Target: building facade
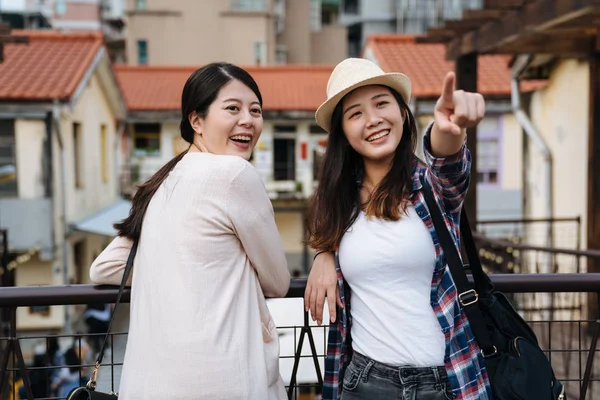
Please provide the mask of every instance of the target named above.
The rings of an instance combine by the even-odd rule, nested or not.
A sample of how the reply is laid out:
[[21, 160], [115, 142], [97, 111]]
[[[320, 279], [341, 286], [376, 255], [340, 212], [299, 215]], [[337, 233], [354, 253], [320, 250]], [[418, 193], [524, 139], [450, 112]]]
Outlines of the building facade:
[[[30, 31], [17, 34], [29, 36], [30, 44], [5, 44], [4, 60], [0, 65], [0, 169], [0, 228], [8, 232], [9, 267], [14, 285], [54, 285], [89, 282], [88, 271], [91, 261], [104, 247], [115, 231], [103, 229], [103, 225], [94, 219], [110, 210], [121, 209], [127, 215], [128, 207], [124, 207], [120, 199], [117, 162], [117, 147], [121, 123], [125, 115], [125, 107], [100, 34], [64, 34], [53, 32]], [[61, 308], [19, 308], [18, 313], [18, 329], [59, 329], [77, 321], [71, 307], [64, 313]]]
[[204, 0], [200, 2], [193, 0], [182, 0], [175, 3], [167, 0], [128, 0], [126, 7], [127, 21], [127, 61], [131, 64], [160, 66], [171, 65], [199, 65], [216, 61], [226, 61], [242, 65], [307, 64], [328, 64], [340, 61], [347, 56], [346, 28], [337, 23], [338, 1], [316, 0]]

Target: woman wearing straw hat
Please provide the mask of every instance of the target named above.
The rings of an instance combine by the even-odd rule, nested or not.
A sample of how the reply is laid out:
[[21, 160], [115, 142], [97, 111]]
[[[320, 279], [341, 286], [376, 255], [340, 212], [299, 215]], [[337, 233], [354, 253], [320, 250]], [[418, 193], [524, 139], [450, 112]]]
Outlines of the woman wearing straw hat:
[[309, 244], [318, 251], [307, 284], [304, 306], [321, 325], [325, 296], [329, 304], [330, 325], [323, 392], [323, 399], [401, 399], [424, 400], [442, 399], [479, 400], [492, 398], [485, 366], [465, 315], [457, 300], [456, 291], [423, 196], [422, 177], [428, 183], [444, 212], [447, 224], [458, 245], [460, 213], [469, 182], [471, 157], [466, 147], [466, 128], [474, 126], [482, 119], [485, 111], [484, 98], [479, 94], [454, 90], [454, 73], [446, 75], [434, 112], [434, 122], [424, 134], [424, 163], [414, 156], [417, 132], [414, 118], [408, 106], [411, 90], [410, 79], [401, 73], [385, 73], [369, 60], [352, 58], [342, 61], [332, 72], [327, 88], [327, 100], [317, 109], [316, 122], [330, 134], [318, 187], [309, 206]]

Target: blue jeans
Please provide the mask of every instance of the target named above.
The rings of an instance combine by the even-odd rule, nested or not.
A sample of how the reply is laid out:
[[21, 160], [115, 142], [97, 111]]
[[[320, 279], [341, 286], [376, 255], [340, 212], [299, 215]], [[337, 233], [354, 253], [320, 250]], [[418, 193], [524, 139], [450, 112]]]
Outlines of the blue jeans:
[[355, 352], [345, 372], [343, 382], [343, 389], [341, 400], [448, 400], [453, 398], [450, 385], [444, 367], [395, 367], [380, 363]]

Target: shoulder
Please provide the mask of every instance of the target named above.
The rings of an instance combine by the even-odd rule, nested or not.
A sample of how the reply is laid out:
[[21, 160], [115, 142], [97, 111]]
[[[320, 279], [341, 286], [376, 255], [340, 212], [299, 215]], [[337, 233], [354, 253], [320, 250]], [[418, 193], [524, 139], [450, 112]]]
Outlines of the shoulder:
[[246, 160], [238, 156], [222, 155], [216, 155], [208, 153], [190, 153], [185, 156], [180, 164], [177, 172], [192, 180], [206, 180], [207, 178], [214, 182], [218, 182], [222, 184], [230, 183], [236, 179], [239, 175], [250, 169], [254, 170], [253, 166]]

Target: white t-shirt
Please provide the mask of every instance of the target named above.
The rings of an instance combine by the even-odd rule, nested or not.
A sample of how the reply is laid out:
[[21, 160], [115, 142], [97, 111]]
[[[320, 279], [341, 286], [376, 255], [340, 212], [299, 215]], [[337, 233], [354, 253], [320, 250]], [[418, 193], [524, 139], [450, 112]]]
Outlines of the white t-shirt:
[[367, 217], [362, 211], [352, 226], [343, 236], [339, 251], [339, 260], [344, 277], [351, 289], [352, 346], [354, 351], [386, 364], [397, 366], [406, 365], [421, 367], [444, 366], [445, 338], [431, 305], [431, 284], [435, 263], [435, 250], [429, 231], [411, 204], [408, 208], [408, 216], [404, 215], [399, 221], [385, 221]]

